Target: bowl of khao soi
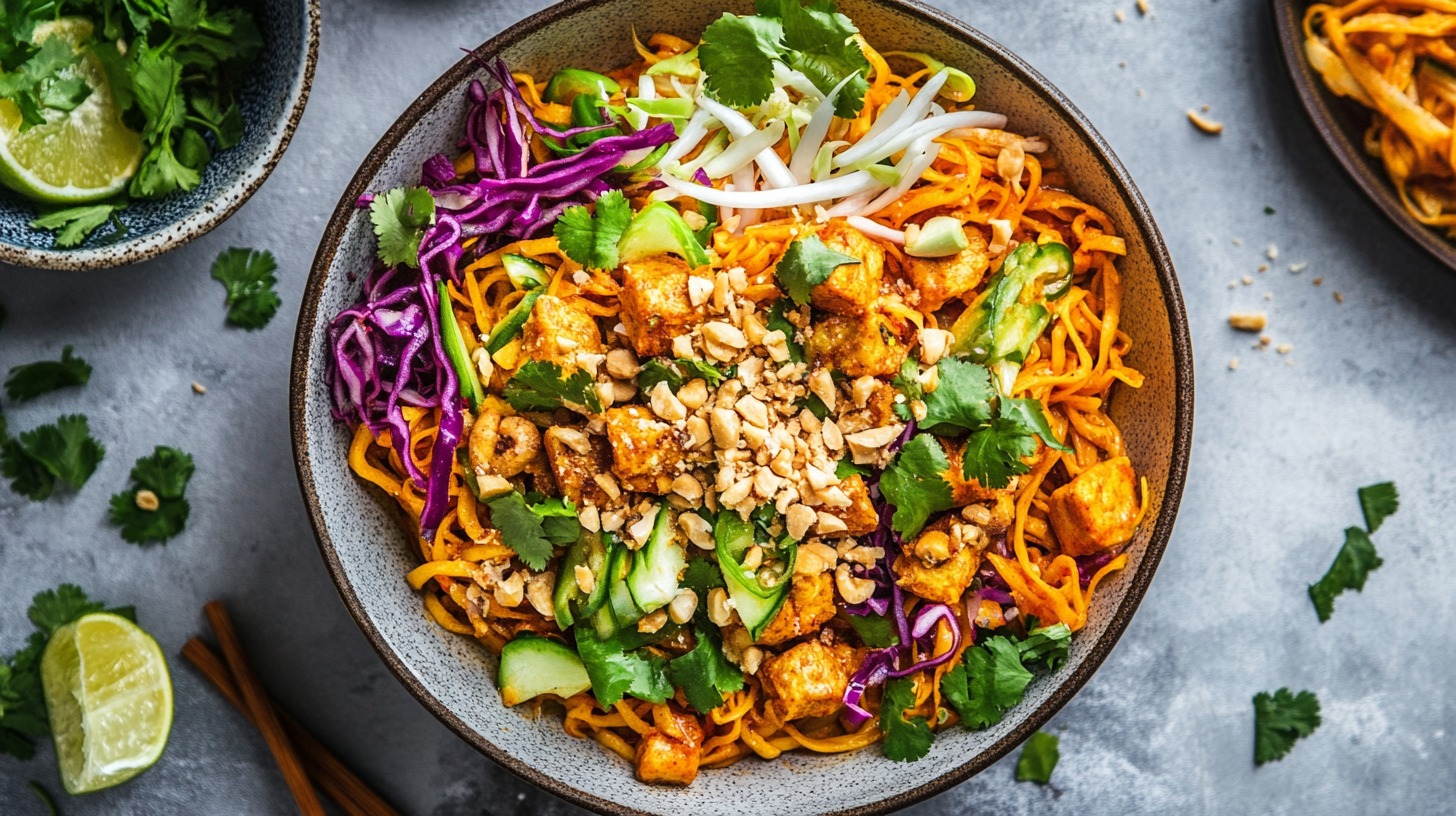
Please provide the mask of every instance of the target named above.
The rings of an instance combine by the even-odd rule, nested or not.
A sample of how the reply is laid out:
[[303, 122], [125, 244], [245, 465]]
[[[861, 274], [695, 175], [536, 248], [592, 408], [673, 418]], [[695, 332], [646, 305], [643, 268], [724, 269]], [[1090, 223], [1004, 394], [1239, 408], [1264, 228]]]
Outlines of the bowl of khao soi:
[[317, 49], [319, 10], [316, 0], [271, 0], [254, 4], [237, 0], [130, 0], [123, 2], [64, 1], [21, 5], [0, 17], [0, 122], [0, 261], [43, 269], [95, 269], [143, 260], [185, 243], [224, 221], [262, 184], [288, 143], [305, 104]]
[[806, 6], [790, 1], [724, 9], [636, 3], [566, 4], [539, 14], [481, 47], [443, 77], [392, 128], [345, 192], [316, 261], [301, 319], [293, 386], [296, 461], [325, 557], [353, 614], [404, 683], [461, 736], [520, 775], [569, 799], [607, 812], [673, 812], [687, 789], [695, 812], [741, 812], [744, 776], [790, 811], [881, 812], [931, 794], [983, 768], [1033, 731], [1089, 677], [1127, 622], [1161, 554], [1181, 489], [1191, 410], [1191, 369], [1176, 280], [1141, 200], [1106, 148], [1057, 93], [1010, 54], [960, 23], [913, 5], [862, 2]]

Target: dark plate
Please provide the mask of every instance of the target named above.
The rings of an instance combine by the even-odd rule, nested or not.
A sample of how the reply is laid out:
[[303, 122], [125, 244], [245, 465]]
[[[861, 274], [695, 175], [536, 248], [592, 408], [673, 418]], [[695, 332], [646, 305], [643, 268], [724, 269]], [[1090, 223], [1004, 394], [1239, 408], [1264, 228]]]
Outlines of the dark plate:
[[1365, 152], [1362, 146], [1364, 132], [1370, 121], [1370, 112], [1359, 103], [1332, 94], [1304, 56], [1302, 22], [1304, 11], [1311, 4], [1306, 0], [1271, 0], [1281, 52], [1300, 100], [1327, 147], [1359, 188], [1397, 227], [1434, 257], [1452, 269], [1456, 269], [1456, 245], [1437, 232], [1414, 219], [1405, 209], [1381, 164]]

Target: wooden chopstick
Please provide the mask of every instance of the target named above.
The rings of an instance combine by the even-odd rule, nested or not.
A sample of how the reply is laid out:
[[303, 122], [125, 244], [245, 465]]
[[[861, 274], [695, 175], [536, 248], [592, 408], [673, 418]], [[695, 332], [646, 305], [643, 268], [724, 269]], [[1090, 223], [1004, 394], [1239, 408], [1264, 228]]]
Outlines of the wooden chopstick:
[[[311, 780], [349, 816], [399, 816], [398, 812], [358, 777], [304, 727], [274, 702], [273, 706], [284, 729], [299, 751], [300, 760]], [[224, 698], [250, 722], [256, 723], [241, 696], [226, 665], [211, 647], [199, 638], [193, 638], [183, 646], [182, 655], [210, 681]]]
[[204, 610], [241, 696], [256, 725], [262, 734], [303, 816], [326, 816], [301, 764], [295, 749], [285, 732], [256, 675], [246, 660], [238, 636], [221, 601], [215, 600], [205, 605]]

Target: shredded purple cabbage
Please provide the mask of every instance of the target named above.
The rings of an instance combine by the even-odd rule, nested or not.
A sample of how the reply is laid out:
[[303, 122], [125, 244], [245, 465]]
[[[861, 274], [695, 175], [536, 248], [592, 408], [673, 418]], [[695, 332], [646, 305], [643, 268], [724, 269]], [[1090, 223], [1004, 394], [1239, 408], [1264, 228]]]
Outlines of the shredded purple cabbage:
[[[566, 208], [591, 202], [615, 186], [603, 179], [632, 151], [656, 147], [676, 138], [671, 124], [596, 140], [576, 154], [532, 166], [528, 129], [556, 141], [611, 125], [558, 130], [538, 121], [521, 95], [502, 60], [485, 67], [500, 86], [489, 94], [478, 80], [469, 86], [471, 105], [461, 146], [475, 156], [475, 181], [460, 178], [447, 154], [435, 154], [422, 163], [421, 182], [435, 196], [435, 220], [421, 239], [418, 269], [377, 267], [366, 276], [361, 302], [338, 313], [328, 328], [330, 354], [327, 375], [336, 422], [364, 422], [376, 436], [386, 430], [411, 480], [425, 487], [426, 499], [420, 522], [423, 537], [431, 539], [447, 513], [450, 472], [463, 433], [464, 415], [456, 371], [447, 359], [438, 331], [441, 310], [436, 285], [445, 278], [459, 282], [458, 270], [468, 238], [479, 238], [474, 251], [488, 252], [511, 241], [534, 237], [549, 229]], [[421, 472], [409, 452], [409, 428], [401, 410], [404, 405], [441, 409], [428, 475]], [[356, 201], [356, 207], [369, 207], [375, 196], [366, 193]]]
[[1123, 548], [1117, 547], [1096, 554], [1074, 557], [1078, 570], [1080, 583], [1084, 587], [1089, 584], [1097, 572], [1121, 554]]

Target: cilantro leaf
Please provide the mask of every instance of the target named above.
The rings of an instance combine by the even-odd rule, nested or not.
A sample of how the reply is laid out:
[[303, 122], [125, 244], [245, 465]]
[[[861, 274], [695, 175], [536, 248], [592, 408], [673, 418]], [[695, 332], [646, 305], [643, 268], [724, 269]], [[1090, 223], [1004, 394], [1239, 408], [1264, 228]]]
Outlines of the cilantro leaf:
[[668, 662], [667, 676], [673, 685], [682, 689], [689, 704], [699, 712], [705, 714], [724, 703], [723, 694], [741, 690], [745, 684], [741, 671], [724, 657], [719, 639], [712, 627], [698, 627], [694, 649]]
[[833, 251], [815, 234], [794, 240], [786, 250], [776, 266], [776, 275], [779, 285], [796, 304], [805, 305], [809, 303], [813, 288], [825, 282], [838, 267], [849, 264], [860, 265], [859, 259]]
[[1384, 482], [1358, 488], [1358, 496], [1368, 532], [1373, 534], [1388, 517], [1396, 512], [1399, 506], [1398, 494], [1394, 482]]
[[551, 497], [533, 491], [524, 497], [532, 513], [540, 519], [544, 537], [553, 545], [564, 546], [575, 542], [581, 534], [581, 527], [576, 508], [569, 500]]
[[370, 205], [370, 219], [378, 241], [379, 255], [382, 261], [389, 266], [404, 265], [419, 268], [419, 247], [426, 228], [435, 222], [434, 199], [426, 187], [401, 188], [390, 190], [374, 199]]
[[[922, 395], [926, 406], [926, 417], [918, 424], [920, 429], [942, 435], [976, 430], [992, 418], [992, 401], [996, 395], [989, 371], [984, 367], [958, 358], [948, 357], [938, 362], [939, 385], [931, 393]], [[912, 374], [910, 380], [919, 388]], [[907, 360], [907, 365], [914, 366], [912, 361]]]
[[68, 583], [51, 590], [46, 590], [35, 595], [27, 614], [32, 623], [48, 638], [59, 628], [87, 614], [105, 610], [104, 604], [92, 601], [80, 587]]
[[89, 93], [89, 89], [70, 71], [80, 58], [65, 37], [51, 36], [39, 43], [37, 49], [13, 72], [0, 74], [0, 96], [13, 101], [21, 115], [20, 128], [22, 132], [36, 125], [45, 124], [44, 108], [71, 110]]
[[[112, 523], [120, 526], [122, 539], [135, 544], [164, 542], [182, 532], [190, 513], [190, 503], [183, 497], [186, 487], [195, 470], [192, 457], [176, 448], [157, 446], [151, 455], [137, 460], [129, 474], [135, 486], [110, 498], [110, 518]], [[138, 493], [143, 490], [150, 491], [158, 505], [152, 510], [143, 509], [138, 502]]]
[[1018, 782], [1030, 781], [1043, 785], [1049, 784], [1051, 775], [1059, 760], [1059, 738], [1055, 735], [1039, 731], [1030, 736], [1024, 746], [1016, 767], [1015, 777]]
[[584, 206], [576, 206], [565, 209], [552, 230], [563, 252], [586, 269], [614, 270], [618, 265], [618, 245], [632, 218], [631, 205], [620, 190], [612, 190], [599, 197], [595, 203], [595, 216]]
[[225, 286], [227, 294], [226, 303], [228, 307], [227, 320], [234, 325], [250, 330], [262, 329], [272, 318], [281, 304], [281, 300], [275, 290], [277, 262], [270, 251], [233, 247], [219, 254], [211, 267], [211, 276]]
[[893, 623], [888, 617], [881, 615], [861, 615], [849, 614], [848, 620], [863, 644], [871, 648], [887, 648], [899, 644], [899, 638]]
[[934, 734], [925, 717], [917, 716], [907, 718], [904, 712], [915, 704], [914, 681], [909, 678], [896, 678], [886, 682], [880, 708], [879, 725], [885, 735], [884, 756], [893, 761], [916, 761], [927, 755], [934, 740]]
[[11, 368], [5, 384], [6, 392], [11, 399], [17, 401], [26, 401], [65, 387], [84, 385], [89, 379], [93, 369], [84, 359], [74, 356], [72, 347], [68, 345], [63, 348], [61, 359], [57, 361], [41, 361]]
[[911, 439], [901, 450], [896, 459], [881, 475], [880, 488], [886, 500], [897, 509], [891, 519], [893, 528], [905, 538], [912, 537], [923, 528], [931, 514], [950, 509], [953, 505], [953, 494], [950, 486], [941, 475], [951, 467], [941, 444], [930, 434], [921, 434]]
[[104, 455], [105, 448], [90, 435], [87, 419], [84, 415], [64, 415], [54, 424], [40, 426], [5, 442], [0, 454], [0, 473], [12, 480], [12, 488], [35, 501], [43, 500], [51, 494], [58, 480], [78, 489], [89, 479]]
[[974, 730], [984, 729], [1001, 721], [1006, 711], [1020, 702], [1033, 674], [1022, 665], [1019, 646], [1007, 636], [995, 636], [966, 650], [961, 663], [941, 677], [941, 695], [956, 710], [965, 726]]
[[1029, 472], [1030, 466], [1023, 462], [1022, 458], [1035, 454], [1037, 449], [1035, 436], [1023, 426], [1012, 420], [998, 417], [993, 422], [974, 433], [967, 439], [962, 462], [962, 472], [965, 479], [975, 479], [981, 486], [997, 489], [1006, 487], [1012, 476]]
[[1332, 616], [1334, 599], [1346, 589], [1363, 590], [1369, 572], [1379, 568], [1383, 563], [1367, 533], [1358, 527], [1348, 527], [1345, 532], [1345, 540], [1326, 574], [1317, 582], [1309, 586], [1308, 593], [1315, 607], [1320, 621], [1325, 622]]
[[858, 30], [848, 17], [835, 11], [832, 4], [802, 6], [800, 0], [782, 0], [783, 42], [790, 51], [789, 64], [806, 75], [821, 90], [828, 94], [847, 77], [854, 76], [836, 96], [836, 116], [851, 119], [859, 113], [868, 89], [869, 62], [859, 47], [856, 37]]
[[1257, 766], [1280, 759], [1288, 754], [1297, 740], [1310, 735], [1321, 723], [1319, 701], [1312, 692], [1306, 691], [1293, 694], [1285, 687], [1271, 694], [1262, 691], [1253, 697], [1255, 744], [1254, 757]]
[[773, 65], [780, 55], [783, 26], [777, 19], [761, 16], [740, 16], [727, 13], [707, 26], [702, 33], [698, 56], [701, 68], [705, 75], [705, 91], [719, 102], [737, 108], [752, 108], [767, 99], [774, 92]]
[[1028, 430], [1039, 438], [1049, 447], [1062, 452], [1072, 452], [1071, 448], [1056, 438], [1051, 429], [1042, 406], [1038, 400], [1031, 398], [1001, 398], [998, 410], [998, 415], [1013, 422]]
[[899, 371], [891, 380], [891, 385], [905, 397], [904, 402], [896, 402], [893, 409], [895, 414], [901, 421], [908, 422], [913, 417], [908, 404], [917, 400], [923, 400], [925, 396], [924, 390], [918, 379], [920, 372], [919, 365], [914, 358], [907, 357]]
[[515, 490], [489, 499], [486, 503], [490, 509], [490, 521], [501, 533], [503, 542], [518, 554], [523, 563], [535, 571], [542, 571], [553, 554], [554, 544], [547, 537], [541, 516], [536, 514], [527, 503], [524, 495]]
[[1058, 623], [1048, 627], [1033, 627], [1018, 645], [1021, 661], [1025, 666], [1043, 662], [1048, 670], [1054, 671], [1067, 661], [1072, 633], [1069, 627], [1063, 623]]
[[846, 456], [836, 463], [835, 476], [841, 481], [855, 475], [866, 477], [871, 475], [871, 469], [867, 466], [854, 463], [851, 457]]
[[651, 652], [629, 652], [613, 639], [602, 640], [588, 627], [577, 627], [575, 631], [578, 652], [592, 682], [593, 693], [599, 704], [606, 708], [613, 706], [626, 694], [641, 699], [661, 703], [673, 694], [673, 686], [667, 676], [667, 661]]
[[637, 380], [639, 390], [645, 393], [661, 382], [667, 382], [671, 390], [675, 392], [691, 379], [703, 379], [711, 390], [715, 388], [731, 375], [710, 362], [685, 358], [669, 361], [653, 358], [644, 364]]
[[506, 385], [502, 395], [505, 400], [518, 411], [549, 411], [568, 403], [583, 407], [598, 414], [603, 409], [592, 376], [584, 371], [578, 370], [566, 375], [560, 365], [550, 362], [533, 360], [524, 364]]
[[[29, 222], [29, 226], [36, 229], [58, 230], [55, 241], [58, 248], [70, 248], [80, 245], [98, 228], [112, 220], [117, 212], [125, 208], [125, 204], [116, 203], [79, 206], [59, 210], [42, 215]], [[116, 222], [117, 230], [121, 231], [120, 222]]]

